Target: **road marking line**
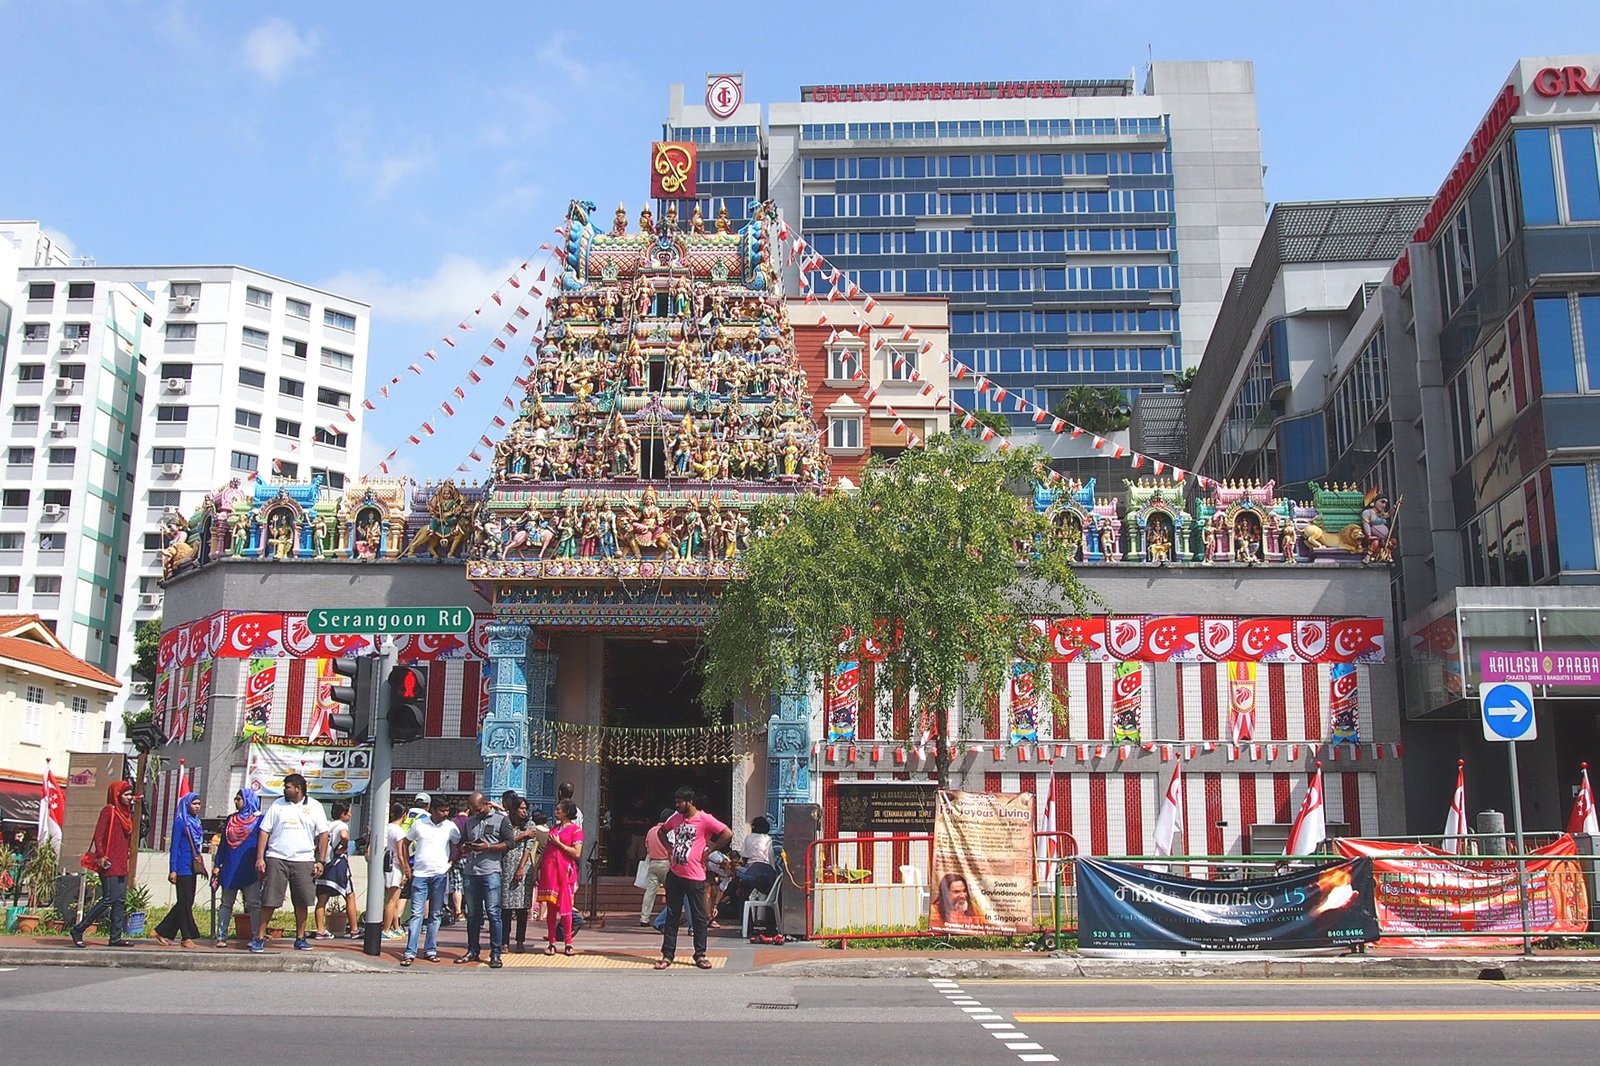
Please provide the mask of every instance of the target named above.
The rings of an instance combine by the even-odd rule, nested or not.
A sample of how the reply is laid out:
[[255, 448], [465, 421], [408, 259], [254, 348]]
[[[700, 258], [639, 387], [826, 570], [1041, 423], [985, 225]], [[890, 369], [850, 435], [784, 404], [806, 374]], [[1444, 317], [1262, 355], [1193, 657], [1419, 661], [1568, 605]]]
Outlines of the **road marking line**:
[[1010, 1023], [983, 1022], [982, 1027], [989, 1030], [998, 1030], [1013, 1029], [1016, 1027]]
[[1013, 1013], [1013, 1017], [1021, 1023], [1097, 1024], [1161, 1024], [1211, 1022], [1286, 1023], [1317, 1023], [1363, 1021], [1375, 1022], [1528, 1021], [1600, 1021], [1600, 1010], [1464, 1011], [1352, 1011], [1333, 1008], [1317, 1012], [1211, 1012], [1036, 1014]]
[[983, 1014], [977, 1014], [971, 1015], [971, 1020], [983, 1022], [993, 1021], [997, 1021], [1001, 1019], [1002, 1015], [995, 1013], [987, 1013]]
[[1058, 1062], [1059, 1060], [1054, 1054], [1041, 1054], [1036, 1053], [1032, 1054], [1018, 1054], [1019, 1061], [1026, 1062]]
[[1034, 1042], [1024, 1042], [1020, 1043], [1009, 1043], [1006, 1045], [1008, 1049], [1015, 1051], [1029, 1050], [1030, 1051], [1042, 1050], [1042, 1045]]
[[969, 1014], [982, 1013], [991, 1013], [988, 1009], [981, 1006], [964, 1006], [959, 1009], [965, 1013]]
[[1014, 1031], [1010, 1032], [996, 1032], [989, 1034], [1001, 1040], [1009, 1040], [1028, 1039], [1027, 1035], [1019, 1031]]

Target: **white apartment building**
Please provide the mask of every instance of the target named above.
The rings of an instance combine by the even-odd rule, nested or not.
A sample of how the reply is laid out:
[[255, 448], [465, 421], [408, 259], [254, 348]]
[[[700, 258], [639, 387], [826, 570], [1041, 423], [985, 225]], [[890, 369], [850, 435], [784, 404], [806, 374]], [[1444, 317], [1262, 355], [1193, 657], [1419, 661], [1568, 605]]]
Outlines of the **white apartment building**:
[[[174, 509], [190, 514], [204, 495], [237, 478], [313, 479], [339, 489], [359, 463], [370, 315], [367, 304], [239, 266], [103, 266], [65, 256], [30, 222], [0, 222], [0, 256], [14, 261], [14, 271], [0, 257], [0, 301], [12, 307], [0, 359], [0, 446], [5, 448], [0, 505], [0, 610], [39, 614], [72, 652], [127, 682], [137, 624], [160, 614], [161, 523]], [[114, 711], [137, 710], [145, 695], [130, 683]], [[106, 743], [120, 743], [120, 716], [111, 714]]]

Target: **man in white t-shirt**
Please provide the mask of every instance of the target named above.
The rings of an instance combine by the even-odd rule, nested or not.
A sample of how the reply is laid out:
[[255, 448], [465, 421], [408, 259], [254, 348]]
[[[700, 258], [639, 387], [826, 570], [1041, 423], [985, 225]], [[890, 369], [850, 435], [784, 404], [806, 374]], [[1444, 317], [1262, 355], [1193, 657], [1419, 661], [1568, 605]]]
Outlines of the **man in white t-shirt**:
[[329, 825], [320, 803], [308, 797], [305, 778], [297, 772], [284, 777], [284, 795], [268, 809], [260, 824], [255, 867], [263, 882], [262, 901], [254, 936], [248, 948], [253, 953], [265, 952], [265, 934], [272, 915], [283, 902], [287, 889], [296, 915], [295, 950], [311, 950], [311, 945], [306, 936], [307, 913], [315, 898], [315, 878], [320, 875], [327, 860]]
[[429, 962], [437, 962], [437, 933], [445, 904], [452, 850], [461, 838], [460, 829], [450, 816], [450, 800], [442, 798], [432, 801], [429, 818], [415, 820], [401, 842], [398, 854], [402, 875], [411, 880], [411, 916], [409, 920], [407, 943], [400, 965], [409, 967], [417, 956], [422, 927], [426, 916], [427, 933], [422, 955]]

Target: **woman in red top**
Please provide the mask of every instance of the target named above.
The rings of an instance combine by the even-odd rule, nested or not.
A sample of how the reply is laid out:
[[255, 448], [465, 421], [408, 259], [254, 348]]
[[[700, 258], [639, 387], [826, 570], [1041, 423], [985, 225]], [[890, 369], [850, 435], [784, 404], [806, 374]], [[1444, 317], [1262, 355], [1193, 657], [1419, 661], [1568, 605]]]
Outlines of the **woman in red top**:
[[125, 939], [123, 925], [129, 869], [129, 859], [133, 829], [133, 806], [136, 799], [131, 782], [117, 781], [109, 785], [106, 805], [100, 813], [89, 850], [82, 861], [85, 868], [98, 873], [101, 883], [101, 897], [71, 930], [72, 942], [79, 947], [85, 947], [84, 932], [110, 910], [109, 944], [114, 947], [131, 946], [131, 942]]

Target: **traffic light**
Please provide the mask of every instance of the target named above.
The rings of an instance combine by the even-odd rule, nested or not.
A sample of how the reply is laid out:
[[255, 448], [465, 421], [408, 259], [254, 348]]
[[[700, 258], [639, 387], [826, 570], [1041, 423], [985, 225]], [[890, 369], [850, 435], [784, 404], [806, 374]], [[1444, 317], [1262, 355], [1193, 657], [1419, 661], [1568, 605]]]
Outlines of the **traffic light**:
[[377, 660], [370, 657], [348, 659], [336, 659], [331, 662], [334, 673], [350, 679], [350, 686], [331, 686], [330, 698], [347, 710], [332, 714], [329, 719], [332, 728], [345, 734], [357, 743], [365, 743], [372, 734], [372, 700]]
[[427, 708], [428, 677], [426, 665], [399, 665], [392, 670], [388, 678], [389, 699], [388, 710], [389, 737], [394, 744], [420, 740], [424, 736]]

